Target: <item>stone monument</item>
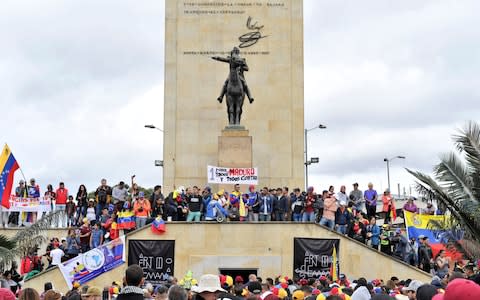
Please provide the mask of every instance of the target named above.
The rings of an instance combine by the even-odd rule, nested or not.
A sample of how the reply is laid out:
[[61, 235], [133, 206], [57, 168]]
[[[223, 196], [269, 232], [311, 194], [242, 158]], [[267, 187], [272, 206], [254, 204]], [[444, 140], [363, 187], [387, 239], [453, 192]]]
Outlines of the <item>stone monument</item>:
[[[165, 133], [164, 154], [164, 181], [165, 191], [180, 185], [189, 186], [196, 185], [202, 187], [207, 184], [207, 165], [226, 167], [258, 167], [260, 186], [277, 186], [302, 187], [304, 182], [303, 161], [303, 4], [301, 0], [216, 1], [194, 0], [166, 0], [165, 71], [164, 126]], [[225, 102], [229, 102], [226, 65], [217, 62], [226, 62], [237, 69], [238, 75], [230, 89], [246, 98], [252, 102], [254, 92], [255, 100], [252, 105], [242, 105], [233, 108], [232, 115], [229, 110], [226, 122], [224, 105], [220, 105], [214, 100], [227, 94]], [[240, 74], [248, 70], [248, 74]], [[251, 70], [246, 65], [247, 60]]]

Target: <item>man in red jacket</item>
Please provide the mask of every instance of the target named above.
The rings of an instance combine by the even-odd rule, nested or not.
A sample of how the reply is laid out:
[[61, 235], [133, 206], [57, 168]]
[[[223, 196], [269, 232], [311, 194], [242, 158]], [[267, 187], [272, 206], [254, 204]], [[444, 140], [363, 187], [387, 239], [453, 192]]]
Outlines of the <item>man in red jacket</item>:
[[68, 189], [66, 189], [64, 183], [60, 181], [59, 186], [59, 187], [56, 191], [56, 195], [55, 210], [58, 211], [62, 211], [65, 213], [60, 216], [59, 217], [57, 224], [58, 227], [66, 227], [66, 205], [68, 197]]

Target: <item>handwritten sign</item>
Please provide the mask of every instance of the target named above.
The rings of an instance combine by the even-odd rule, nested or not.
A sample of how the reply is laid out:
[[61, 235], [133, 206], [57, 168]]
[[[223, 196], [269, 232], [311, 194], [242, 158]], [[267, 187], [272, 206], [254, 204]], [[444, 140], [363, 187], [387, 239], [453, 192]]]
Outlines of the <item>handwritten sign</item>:
[[51, 211], [51, 199], [48, 197], [31, 198], [23, 197], [19, 197], [11, 196], [9, 200], [10, 202], [10, 209], [4, 209], [5, 211], [14, 212], [47, 212]]
[[174, 276], [174, 252], [175, 240], [129, 240], [128, 265], [137, 264], [143, 269], [144, 273], [145, 282], [157, 285], [166, 282], [170, 276]]
[[208, 183], [227, 184], [249, 184], [258, 185], [258, 168], [231, 168], [225, 167], [207, 166]]
[[[335, 245], [338, 256], [339, 248], [340, 239], [323, 239], [301, 238], [294, 238], [294, 271], [293, 269], [294, 279], [305, 278], [317, 278], [329, 275], [333, 260], [332, 256], [333, 248]], [[339, 264], [337, 258], [337, 269]]]

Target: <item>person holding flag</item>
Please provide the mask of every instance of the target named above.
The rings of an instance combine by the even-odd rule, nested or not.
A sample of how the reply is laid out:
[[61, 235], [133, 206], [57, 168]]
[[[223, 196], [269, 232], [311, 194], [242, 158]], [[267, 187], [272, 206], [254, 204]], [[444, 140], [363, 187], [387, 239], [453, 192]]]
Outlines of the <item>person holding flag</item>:
[[13, 184], [14, 176], [15, 171], [20, 168], [18, 164], [7, 144], [6, 143], [0, 155], [0, 190], [1, 208], [2, 212], [1, 215], [2, 219], [1, 221], [4, 226], [8, 226], [8, 212], [5, 213], [5, 209], [10, 209], [10, 198]]
[[383, 211], [385, 214], [384, 224], [388, 224], [391, 225], [392, 223], [392, 219], [394, 220], [396, 219], [396, 215], [395, 200], [391, 195], [390, 189], [387, 188], [384, 193], [382, 197]]

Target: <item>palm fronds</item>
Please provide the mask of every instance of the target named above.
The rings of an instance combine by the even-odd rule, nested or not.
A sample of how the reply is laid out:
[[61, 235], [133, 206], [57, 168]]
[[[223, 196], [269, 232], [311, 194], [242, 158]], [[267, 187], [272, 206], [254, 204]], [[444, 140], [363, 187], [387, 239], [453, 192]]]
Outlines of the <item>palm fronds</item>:
[[46, 215], [30, 226], [17, 231], [14, 237], [10, 238], [0, 235], [0, 269], [4, 269], [17, 259], [28, 254], [30, 250], [47, 241], [47, 236], [43, 233], [57, 222], [60, 217], [64, 215], [64, 211], [55, 211]]
[[[407, 169], [417, 180], [417, 192], [429, 200], [436, 200], [439, 205], [449, 211], [452, 217], [450, 224], [431, 224], [432, 228], [450, 228], [445, 233], [444, 243], [459, 249], [469, 257], [480, 257], [480, 212], [480, 125], [474, 122], [468, 122], [464, 128], [453, 138], [458, 153], [454, 152], [446, 153], [440, 157], [440, 163], [433, 168], [434, 178], [420, 172]], [[464, 232], [465, 236], [459, 235]]]

